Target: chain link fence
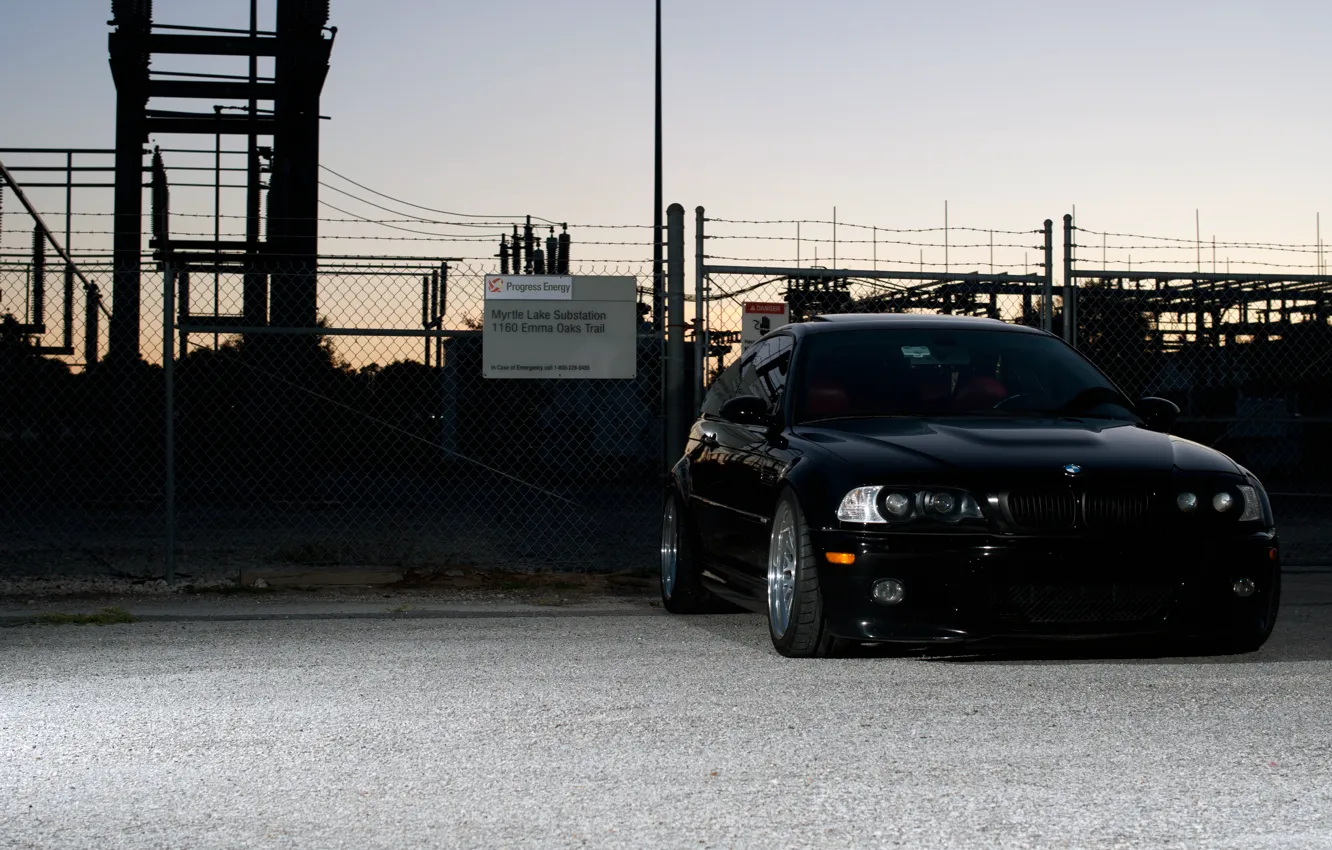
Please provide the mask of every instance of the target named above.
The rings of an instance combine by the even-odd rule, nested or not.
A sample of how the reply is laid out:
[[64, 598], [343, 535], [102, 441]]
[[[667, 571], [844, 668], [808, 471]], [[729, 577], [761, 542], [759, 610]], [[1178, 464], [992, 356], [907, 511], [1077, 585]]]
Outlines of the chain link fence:
[[[106, 333], [115, 310], [113, 269], [77, 257], [78, 274], [25, 249], [0, 256], [0, 571], [159, 575], [170, 551], [180, 577], [244, 565], [288, 567], [390, 567], [428, 572], [473, 564], [602, 569], [648, 568], [655, 555], [666, 411], [666, 346], [651, 327], [652, 277], [642, 265], [574, 268], [574, 274], [635, 277], [640, 315], [634, 380], [488, 380], [482, 377], [483, 261], [347, 258], [322, 260], [315, 275], [278, 267], [262, 275], [185, 268], [170, 277], [146, 259], [141, 275], [137, 357], [110, 357]], [[1311, 263], [1283, 265], [1268, 252], [1247, 268], [1238, 242], [1227, 266], [1202, 271], [1202, 242], [1148, 239], [1082, 230], [1066, 222], [1064, 275], [1056, 284], [1051, 227], [1007, 231], [956, 227], [893, 231], [834, 222], [728, 222], [699, 215], [694, 300], [686, 305], [686, 408], [697, 410], [698, 390], [740, 354], [745, 302], [782, 302], [795, 322], [823, 312], [935, 312], [1000, 318], [1068, 336], [1130, 393], [1166, 396], [1182, 407], [1177, 433], [1227, 452], [1261, 476], [1273, 494], [1290, 562], [1332, 560], [1332, 433], [1332, 337], [1321, 245]], [[274, 328], [253, 308], [289, 285], [314, 287], [318, 326], [298, 332]], [[1170, 256], [1193, 253], [1193, 268]]]
[[[161, 357], [125, 362], [108, 362], [105, 332], [109, 311], [100, 294], [111, 290], [111, 267], [80, 263], [81, 280], [59, 263], [47, 266], [39, 262], [0, 261], [0, 485], [0, 557], [5, 571], [17, 573], [72, 572], [143, 574], [157, 570], [163, 558], [164, 408]], [[143, 291], [143, 309], [157, 314], [159, 326], [151, 347], [160, 352], [160, 288]]]
[[1066, 277], [1076, 285], [1075, 324], [1077, 346], [1131, 394], [1168, 397], [1182, 409], [1173, 432], [1224, 452], [1259, 476], [1271, 494], [1288, 563], [1332, 561], [1332, 323], [1332, 275], [1327, 274], [1323, 244], [1261, 243], [1161, 237], [1106, 232], [1077, 227], [1070, 216], [1065, 218]]
[[[663, 343], [640, 321], [634, 380], [486, 380], [482, 375], [483, 274], [494, 271], [460, 263], [416, 263], [327, 263], [317, 271], [318, 327], [295, 332], [247, 324], [245, 291], [254, 275], [143, 270], [141, 359], [108, 359], [106, 347], [48, 350], [31, 322], [10, 315], [0, 342], [0, 376], [6, 389], [0, 419], [3, 456], [5, 568], [24, 573], [65, 571], [159, 576], [170, 546], [179, 577], [250, 567], [390, 567], [427, 573], [472, 564], [603, 570], [643, 568], [654, 556], [661, 481]], [[13, 264], [0, 270], [5, 311], [32, 297], [32, 268]], [[595, 275], [634, 276], [641, 303], [651, 301], [651, 271], [598, 267]], [[278, 269], [263, 277], [271, 295], [308, 274]], [[85, 273], [109, 286], [110, 268], [87, 268]], [[175, 321], [164, 323], [164, 294], [177, 304]], [[73, 333], [82, 339], [90, 313], [73, 317]]]

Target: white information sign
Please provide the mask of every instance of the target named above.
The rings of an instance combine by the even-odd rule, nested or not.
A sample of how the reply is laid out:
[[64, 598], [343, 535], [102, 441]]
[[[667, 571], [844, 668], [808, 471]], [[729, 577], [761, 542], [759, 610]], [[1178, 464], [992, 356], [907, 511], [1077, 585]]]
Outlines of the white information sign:
[[743, 319], [741, 333], [741, 343], [742, 351], [746, 349], [754, 342], [772, 330], [786, 325], [789, 321], [789, 305], [784, 302], [744, 302], [743, 307]]
[[638, 318], [636, 280], [633, 276], [567, 276], [489, 275], [484, 278], [485, 304], [483, 339], [483, 376], [498, 379], [632, 379], [636, 376]]

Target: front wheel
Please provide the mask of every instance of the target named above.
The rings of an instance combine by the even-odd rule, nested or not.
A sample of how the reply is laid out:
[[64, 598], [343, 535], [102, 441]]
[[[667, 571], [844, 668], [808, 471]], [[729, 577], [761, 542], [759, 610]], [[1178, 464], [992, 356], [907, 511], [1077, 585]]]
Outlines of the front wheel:
[[768, 559], [767, 584], [767, 608], [771, 640], [777, 652], [788, 657], [823, 657], [837, 654], [844, 643], [827, 632], [816, 558], [801, 508], [794, 492], [787, 490], [779, 501], [772, 523]]

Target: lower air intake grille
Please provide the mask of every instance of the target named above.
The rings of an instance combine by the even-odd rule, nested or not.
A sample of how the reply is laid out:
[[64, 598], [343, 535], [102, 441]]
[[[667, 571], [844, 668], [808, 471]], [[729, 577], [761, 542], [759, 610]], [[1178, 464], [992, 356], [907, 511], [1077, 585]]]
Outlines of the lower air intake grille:
[[1008, 506], [1015, 522], [1024, 529], [1039, 530], [1054, 530], [1069, 529], [1073, 527], [1076, 514], [1076, 498], [1071, 490], [1053, 490], [1051, 491], [1015, 491], [1008, 496]]
[[1031, 623], [1124, 623], [1144, 620], [1160, 615], [1171, 600], [1172, 589], [1170, 585], [1099, 584], [1091, 585], [1065, 585], [1013, 584], [1003, 590], [1000, 605], [1005, 618]]

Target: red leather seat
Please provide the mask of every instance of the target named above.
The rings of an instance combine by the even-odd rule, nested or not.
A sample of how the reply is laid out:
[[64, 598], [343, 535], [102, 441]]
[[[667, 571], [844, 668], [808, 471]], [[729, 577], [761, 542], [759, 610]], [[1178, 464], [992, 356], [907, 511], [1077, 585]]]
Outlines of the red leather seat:
[[960, 381], [953, 398], [953, 410], [960, 411], [982, 410], [992, 408], [995, 404], [1008, 396], [1007, 388], [995, 378], [983, 376], [970, 376]]
[[849, 414], [851, 410], [850, 400], [844, 388], [829, 380], [811, 382], [806, 391], [806, 414], [808, 418], [821, 418]]

